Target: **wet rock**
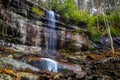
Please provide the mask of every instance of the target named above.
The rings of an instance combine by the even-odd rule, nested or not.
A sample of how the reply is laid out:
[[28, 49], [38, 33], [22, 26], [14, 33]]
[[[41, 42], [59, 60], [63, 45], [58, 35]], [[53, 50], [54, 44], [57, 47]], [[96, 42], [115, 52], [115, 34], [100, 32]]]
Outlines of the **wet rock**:
[[13, 59], [13, 55], [10, 55], [7, 57]]
[[35, 67], [22, 62], [19, 62], [13, 59], [11, 59], [7, 57], [3, 57], [1, 58], [0, 59], [0, 60], [4, 62], [5, 63], [12, 65], [14, 68], [15, 69], [20, 70], [18, 69], [23, 69], [27, 68], [34, 71], [39, 71], [39, 69]]
[[[30, 22], [26, 22], [26, 20], [30, 21], [25, 17], [23, 16], [19, 16], [21, 15], [14, 13], [16, 12], [10, 12], [6, 10], [7, 14], [8, 14], [7, 17], [4, 13], [6, 12], [3, 10], [1, 11], [0, 12], [0, 13], [3, 12], [3, 15], [2, 16], [6, 17], [6, 20], [4, 21], [3, 19], [2, 21], [6, 22], [5, 26], [4, 24], [5, 29], [4, 33], [3, 31], [1, 31], [2, 29], [1, 27], [0, 31], [3, 32], [3, 33], [0, 33], [1, 34], [3, 35], [0, 36], [3, 40], [4, 39], [4, 35], [5, 35], [9, 38], [6, 39], [9, 41], [15, 42], [13, 43], [27, 44], [35, 46], [37, 45], [37, 47], [40, 43], [40, 41], [39, 37], [40, 39], [40, 33], [39, 35], [40, 29], [37, 25], [37, 24]], [[28, 27], [29, 27], [31, 28], [29, 31]], [[30, 24], [31, 24], [31, 26], [27, 25]], [[40, 24], [39, 26], [41, 26]], [[32, 25], [32, 28], [31, 27]]]
[[[34, 54], [38, 55], [36, 54], [41, 55], [39, 54], [41, 50], [41, 48], [37, 46], [32, 46], [24, 45], [16, 44], [9, 42], [5, 41], [1, 41], [3, 42], [0, 42], [1, 46], [0, 47], [0, 51], [4, 53], [11, 54], [9, 55], [13, 54], [13, 56], [14, 56], [18, 57], [16, 56], [21, 57], [25, 54]], [[10, 47], [9, 45], [10, 43]], [[5, 56], [6, 56], [6, 55], [5, 54]]]
[[[3, 39], [8, 39], [6, 40], [12, 42], [16, 43], [25, 44], [33, 46], [42, 46], [44, 48], [48, 45], [47, 43], [47, 39], [49, 35], [48, 34], [48, 30], [44, 31], [43, 29], [47, 27], [46, 21], [48, 21], [48, 19], [45, 19], [45, 17], [43, 16], [41, 20], [41, 16], [35, 14], [32, 9], [37, 8], [41, 10], [43, 14], [44, 14], [44, 10], [40, 8], [41, 7], [34, 4], [32, 3], [34, 2], [29, 2], [28, 0], [20, 1], [21, 0], [15, 1], [7, 0], [3, 0], [5, 6], [7, 6], [5, 11], [1, 8], [0, 14], [1, 12], [1, 16], [0, 18], [2, 22], [5, 22], [4, 27], [5, 27], [5, 31], [2, 31], [2, 27], [0, 28], [0, 32], [4, 32], [3, 34], [1, 33], [0, 37]], [[75, 47], [76, 50], [81, 50], [79, 49], [82, 45], [83, 44], [87, 44], [87, 37], [84, 33], [78, 33], [75, 35], [73, 34], [71, 30], [67, 29], [66, 28], [65, 24], [55, 20], [56, 24], [60, 24], [60, 29], [63, 29], [61, 30], [55, 30], [59, 32], [56, 33], [57, 37], [58, 44], [55, 46], [59, 46], [59, 48], [63, 48], [63, 46], [65, 42], [70, 40], [74, 40], [76, 41], [74, 45], [78, 47]], [[42, 34], [42, 30], [43, 32], [45, 34]], [[48, 12], [46, 9], [45, 12]], [[7, 11], [7, 15], [5, 14]], [[75, 28], [74, 26], [71, 27]], [[73, 50], [75, 49], [70, 48]], [[56, 27], [59, 28], [59, 26]], [[4, 35], [7, 35], [5, 36], [4, 38]], [[8, 37], [6, 38], [5, 38], [6, 36]], [[32, 7], [35, 6], [37, 7]], [[9, 9], [10, 11], [7, 10]], [[43, 20], [44, 18], [45, 20]], [[78, 29], [77, 27], [76, 29]], [[21, 4], [22, 3], [24, 4]], [[4, 18], [6, 19], [3, 19]]]
[[38, 26], [28, 23], [26, 29], [27, 32], [26, 43], [31, 45], [38, 46], [40, 42], [40, 38], [39, 40], [40, 36], [40, 32], [39, 34], [40, 31], [39, 26]]
[[76, 79], [80, 79], [85, 77], [86, 75], [86, 73], [81, 70], [82, 71], [77, 72], [76, 76], [75, 77]]
[[71, 56], [67, 58], [68, 61], [74, 63], [78, 64], [77, 60], [78, 61], [79, 60], [75, 57], [73, 56]]
[[[93, 43], [94, 47], [97, 49], [109, 49], [110, 47], [110, 38], [101, 38], [100, 40]], [[114, 38], [113, 39], [113, 43], [115, 48], [119, 48], [120, 47], [119, 43], [120, 45], [120, 38], [118, 37]]]
[[73, 56], [69, 56], [69, 59], [73, 60], [77, 60], [77, 58]]
[[73, 72], [73, 71], [65, 69], [64, 68], [62, 73], [64, 78], [70, 78], [68, 77], [75, 78], [76, 74], [76, 73]]

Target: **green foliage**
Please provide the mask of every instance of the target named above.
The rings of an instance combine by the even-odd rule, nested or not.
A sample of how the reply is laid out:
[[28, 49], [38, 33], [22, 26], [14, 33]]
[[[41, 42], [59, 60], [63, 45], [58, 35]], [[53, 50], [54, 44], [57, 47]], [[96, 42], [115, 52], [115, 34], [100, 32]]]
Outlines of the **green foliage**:
[[112, 36], [117, 37], [115, 36], [120, 36], [120, 7], [117, 7], [119, 8], [115, 10], [111, 13], [112, 14], [107, 16], [107, 17], [109, 21], [110, 27], [111, 32]]
[[90, 36], [93, 41], [98, 41], [100, 39], [101, 35], [100, 30], [99, 32], [97, 28], [96, 25], [97, 27], [96, 22], [96, 18], [98, 17], [94, 16], [89, 16], [87, 25], [88, 27], [88, 31], [90, 32]]
[[90, 30], [90, 27], [92, 27], [96, 26], [95, 21], [96, 23], [96, 16], [89, 16], [88, 19], [87, 25]]
[[110, 29], [112, 36], [115, 36], [113, 37], [119, 36], [119, 29], [117, 29], [112, 26], [111, 25]]
[[94, 35], [93, 33], [91, 37], [93, 41], [98, 41], [101, 37], [101, 33], [100, 32], [96, 32]]
[[[49, 11], [49, 9], [52, 10], [61, 15], [61, 16], [64, 21], [65, 22], [76, 25], [80, 25], [84, 24], [84, 26], [88, 26], [88, 31], [90, 32], [91, 36], [91, 38], [95, 41], [99, 39], [101, 37], [102, 33], [103, 33], [107, 34], [106, 29], [104, 18], [105, 16], [102, 14], [92, 15], [92, 16], [88, 14], [87, 10], [78, 10], [73, 1], [74, 0], [47, 0], [43, 1], [41, 0], [40, 5], [43, 7], [47, 8]], [[114, 10], [112, 10], [114, 12], [110, 12], [111, 10], [109, 9], [104, 10], [106, 11], [105, 13], [107, 14], [105, 14], [107, 19], [108, 19], [111, 31], [112, 35], [114, 36], [118, 36], [119, 34], [119, 30], [116, 29], [120, 29], [120, 6], [118, 9]], [[42, 15], [37, 8], [33, 8], [33, 12], [37, 13], [38, 14]], [[76, 34], [77, 32], [78, 31], [73, 31], [73, 34]], [[98, 29], [97, 27], [99, 27], [99, 31]]]
[[[95, 41], [99, 40], [102, 35], [102, 33], [109, 34], [106, 32], [106, 28], [104, 18], [105, 16], [103, 14], [99, 14], [95, 16], [89, 16], [87, 25], [88, 27], [88, 31], [89, 31], [91, 35], [91, 39], [94, 41]], [[117, 13], [119, 13], [118, 9], [114, 11], [111, 15], [107, 15], [106, 18], [107, 18], [109, 23], [107, 24], [110, 25], [110, 29], [112, 37], [113, 36], [119, 36], [120, 35], [119, 30], [120, 32], [119, 28], [120, 30], [120, 22], [119, 24], [120, 19], [119, 14]], [[97, 20], [99, 25], [99, 31], [97, 28]], [[102, 32], [100, 31], [103, 30]]]
[[78, 11], [74, 4], [72, 0], [67, 0], [62, 4], [61, 5], [61, 6], [57, 12], [60, 13], [63, 18], [65, 18], [67, 22], [73, 21], [72, 20], [76, 23], [80, 21], [80, 14], [81, 16], [80, 11]]
[[101, 37], [101, 32], [99, 31], [98, 30], [96, 27], [89, 27], [90, 36], [93, 41], [98, 41]]
[[88, 47], [88, 50], [91, 51], [95, 50], [95, 48], [93, 47]]
[[71, 14], [71, 20], [75, 21], [77, 25], [80, 21], [80, 23], [86, 23], [87, 25], [87, 21], [88, 15], [87, 11], [81, 11], [75, 10], [77, 11], [73, 11], [75, 12]]
[[[103, 14], [99, 14], [96, 17], [97, 17], [96, 20], [97, 21], [97, 18], [98, 18], [98, 23], [99, 23], [99, 25], [103, 26], [103, 27], [105, 27], [104, 18]], [[96, 23], [97, 23], [97, 22]]]
[[71, 0], [61, 0], [63, 1], [57, 0], [47, 0], [40, 5], [43, 5], [44, 3], [44, 7], [48, 9], [50, 9], [56, 12], [57, 13], [59, 13], [64, 20], [65, 22], [72, 23], [74, 22], [74, 24], [85, 23], [87, 23], [88, 12], [84, 10], [85, 11], [81, 11], [77, 10], [77, 7], [75, 6], [73, 1]]
[[110, 21], [111, 21], [111, 25], [118, 27], [120, 30], [120, 7], [114, 11], [109, 17]]

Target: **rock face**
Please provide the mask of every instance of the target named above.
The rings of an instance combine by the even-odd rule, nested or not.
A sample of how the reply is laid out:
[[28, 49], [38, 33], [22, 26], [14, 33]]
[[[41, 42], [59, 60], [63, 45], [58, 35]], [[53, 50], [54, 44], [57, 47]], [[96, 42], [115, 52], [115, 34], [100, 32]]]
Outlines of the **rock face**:
[[[101, 38], [100, 40], [93, 43], [93, 46], [97, 49], [105, 49], [103, 50], [107, 49], [106, 50], [111, 48], [110, 42], [110, 38]], [[120, 49], [120, 37], [115, 37], [117, 38], [113, 38], [113, 43], [114, 47], [118, 49], [119, 47]]]
[[[49, 34], [48, 30], [50, 26], [51, 27], [48, 23], [47, 25], [48, 19], [44, 16], [47, 14], [47, 10], [43, 9], [30, 0], [2, 0], [1, 6], [0, 9], [0, 26], [1, 24], [0, 31], [0, 39], [8, 40], [8, 41], [16, 43], [25, 44], [35, 46], [41, 46], [43, 50], [45, 47], [46, 49], [47, 44], [46, 42], [48, 39]], [[81, 47], [82, 45], [80, 44], [86, 44], [86, 42], [87, 36], [83, 36], [86, 34], [79, 34], [73, 35], [72, 28], [66, 28], [66, 26], [62, 23], [56, 20], [56, 26], [55, 30], [56, 30], [57, 45], [57, 49], [60, 48], [62, 48], [65, 44], [66, 41], [73, 40], [75, 41], [75, 45]], [[36, 10], [40, 11], [38, 12], [34, 11]], [[56, 13], [55, 15], [55, 16], [57, 20]]]
[[78, 34], [74, 35], [72, 39], [76, 41], [75, 44], [75, 45], [79, 47], [83, 47], [83, 43], [84, 44], [88, 45], [89, 43], [88, 44], [88, 39], [85, 33], [79, 33], [81, 34], [76, 33]]
[[[39, 44], [40, 42], [40, 30], [41, 30], [39, 26], [36, 24], [36, 25], [31, 22], [29, 22], [29, 20], [25, 17], [19, 15], [13, 12], [9, 12], [2, 9], [0, 10], [1, 12], [1, 16], [4, 18], [6, 18], [6, 20], [1, 18], [1, 25], [3, 25], [0, 30], [1, 33], [0, 34], [2, 36], [0, 36], [2, 39], [6, 39], [7, 37], [7, 40], [15, 42], [16, 41], [18, 43], [27, 44], [35, 46], [41, 45]], [[8, 15], [5, 15], [5, 13], [6, 11]], [[42, 22], [38, 21], [36, 21], [40, 23]], [[3, 23], [5, 24], [2, 24]], [[11, 39], [12, 38], [14, 39]]]
[[28, 64], [16, 61], [16, 60], [5, 57], [4, 59], [4, 57], [0, 59], [1, 60], [5, 63], [7, 63], [11, 65], [13, 65], [14, 69], [18, 69], [22, 68], [23, 69], [28, 68], [34, 71], [39, 71], [39, 69], [33, 66], [29, 65]]

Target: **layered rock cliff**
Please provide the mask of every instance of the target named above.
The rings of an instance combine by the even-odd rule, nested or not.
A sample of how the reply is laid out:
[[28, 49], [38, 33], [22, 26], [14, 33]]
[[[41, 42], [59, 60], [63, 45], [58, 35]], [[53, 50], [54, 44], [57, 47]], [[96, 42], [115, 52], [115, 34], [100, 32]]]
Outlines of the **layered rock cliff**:
[[[47, 24], [47, 22], [49, 19], [45, 17], [47, 13], [47, 10], [42, 8], [32, 1], [30, 0], [1, 0], [0, 7], [0, 26], [1, 24], [0, 31], [0, 39], [15, 43], [24, 44], [26, 44], [32, 46], [40, 46], [44, 48], [49, 44], [46, 43], [48, 35], [48, 31], [49, 27], [53, 27], [51, 25]], [[87, 37], [84, 32], [82, 32], [75, 34], [73, 33], [75, 29], [75, 27], [71, 26], [69, 26], [59, 21], [59, 17], [60, 18], [57, 14], [55, 14], [56, 20], [56, 26], [58, 26], [54, 29], [56, 29], [57, 41], [57, 47], [60, 48], [64, 45], [66, 41], [70, 40], [75, 41], [76, 45], [80, 47], [83, 46], [80, 44], [87, 44]]]

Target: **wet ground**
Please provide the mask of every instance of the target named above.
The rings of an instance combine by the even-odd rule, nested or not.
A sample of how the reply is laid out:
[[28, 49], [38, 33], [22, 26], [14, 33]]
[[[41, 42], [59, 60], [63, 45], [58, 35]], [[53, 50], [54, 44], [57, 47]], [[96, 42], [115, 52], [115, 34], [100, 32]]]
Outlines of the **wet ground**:
[[44, 57], [44, 53], [38, 51], [40, 50], [35, 48], [29, 47], [32, 51], [26, 49], [26, 51], [21, 50], [23, 49], [16, 48], [5, 46], [0, 45], [0, 78], [4, 80], [17, 80], [15, 79], [22, 80], [62, 80], [119, 80], [120, 78], [120, 73], [119, 75], [120, 69], [120, 53], [119, 55], [120, 50], [118, 49], [115, 54], [112, 54], [112, 51], [109, 50], [104, 52], [101, 52], [97, 50], [91, 51], [79, 52], [71, 53], [73, 54], [61, 53], [59, 52], [60, 57], [57, 56], [57, 58], [42, 58]]

